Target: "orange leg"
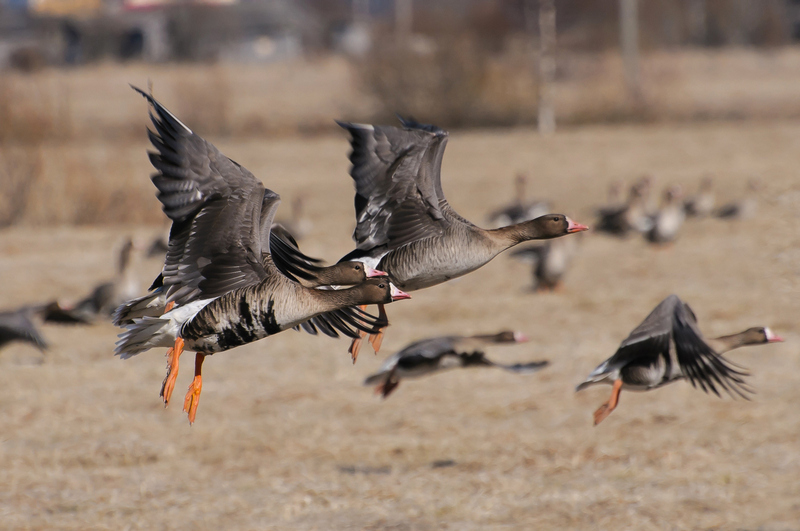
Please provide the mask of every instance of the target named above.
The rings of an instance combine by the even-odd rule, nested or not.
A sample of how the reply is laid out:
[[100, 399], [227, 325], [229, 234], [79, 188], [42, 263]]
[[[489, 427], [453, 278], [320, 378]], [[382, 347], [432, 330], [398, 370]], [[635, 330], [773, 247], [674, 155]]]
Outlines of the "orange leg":
[[167, 313], [173, 309], [175, 305], [175, 303], [174, 301], [170, 301], [170, 302], [166, 304], [165, 308], [163, 313]]
[[[380, 329], [378, 333], [370, 335], [369, 341], [373, 346], [375, 353], [377, 354], [381, 347], [382, 341], [384, 334], [383, 329]], [[379, 317], [386, 321], [387, 317], [385, 310], [385, 305], [381, 304], [378, 304], [379, 312]]]
[[175, 339], [174, 346], [168, 350], [166, 354], [169, 359], [167, 366], [167, 373], [162, 385], [160, 395], [163, 399], [166, 407], [168, 404], [176, 382], [179, 368], [179, 358], [183, 351], [184, 344], [184, 340], [179, 337]]
[[615, 409], [619, 401], [619, 397], [623, 383], [621, 379], [619, 379], [614, 381], [611, 395], [608, 401], [602, 405], [594, 412], [594, 425], [598, 425], [603, 420]]
[[[360, 351], [361, 345], [363, 339], [367, 334], [364, 332], [359, 331], [359, 338], [354, 338], [347, 352], [351, 354], [352, 363], [355, 364], [357, 360], [358, 355]], [[367, 307], [366, 305], [360, 305], [360, 310], [365, 311]]]
[[190, 425], [194, 423], [197, 409], [202, 388], [202, 379], [201, 372], [204, 359], [206, 355], [198, 352], [196, 355], [195, 364], [195, 376], [187, 392], [184, 403], [183, 411], [188, 413]]

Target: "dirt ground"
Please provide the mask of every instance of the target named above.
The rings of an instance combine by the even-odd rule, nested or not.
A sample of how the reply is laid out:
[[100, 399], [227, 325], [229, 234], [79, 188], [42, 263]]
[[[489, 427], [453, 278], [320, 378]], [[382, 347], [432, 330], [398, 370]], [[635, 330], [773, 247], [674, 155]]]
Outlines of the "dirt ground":
[[[622, 241], [587, 232], [562, 293], [532, 294], [528, 267], [503, 255], [477, 272], [389, 306], [391, 325], [378, 357], [365, 347], [356, 366], [350, 365], [346, 342], [291, 332], [208, 358], [197, 423], [190, 427], [178, 404], [192, 373], [188, 355], [182, 366], [174, 403], [165, 411], [157, 395], [164, 373], [163, 350], [154, 350], [123, 362], [111, 355], [117, 330], [107, 323], [87, 328], [46, 326], [42, 329], [53, 347], [43, 356], [29, 346], [13, 345], [0, 352], [0, 529], [423, 529], [800, 529], [800, 389], [799, 385], [800, 235], [799, 123], [741, 123], [725, 124], [595, 127], [564, 131], [544, 140], [528, 129], [452, 134], [444, 162], [444, 188], [453, 206], [466, 217], [481, 223], [488, 211], [510, 199], [514, 172], [525, 170], [532, 176], [532, 196], [550, 198], [558, 211], [592, 225], [592, 208], [604, 202], [608, 183], [653, 174], [657, 189], [678, 182], [693, 192], [704, 174], [714, 174], [719, 203], [743, 197], [748, 179], [760, 179], [758, 215], [744, 221], [690, 220], [674, 246], [654, 250], [639, 237]], [[574, 388], [663, 297], [675, 292], [691, 304], [710, 337], [766, 324], [785, 337], [786, 343], [741, 349], [729, 357], [752, 371], [753, 401], [718, 399], [681, 382], [650, 393], [623, 393], [620, 407], [601, 425], [593, 428], [591, 413], [607, 398], [609, 387], [595, 387], [576, 394]], [[313, 231], [301, 244], [309, 254], [333, 260], [351, 250], [352, 198], [344, 135], [310, 139], [226, 141], [217, 145], [284, 196], [283, 215], [295, 194], [306, 194]], [[55, 298], [76, 298], [113, 274], [114, 251], [126, 233], [149, 239], [161, 230], [157, 218], [150, 227], [19, 228], [0, 231], [0, 308]], [[360, 383], [388, 355], [413, 340], [440, 334], [492, 332], [509, 328], [522, 330], [531, 342], [489, 352], [502, 361], [549, 359], [552, 365], [537, 374], [521, 376], [490, 370], [463, 370], [405, 383], [385, 402]], [[120, 173], [136, 188], [150, 187], [144, 139], [101, 156], [120, 161]], [[139, 265], [143, 288], [161, 267], [156, 260]], [[46, 164], [57, 164], [61, 147], [44, 148]], [[70, 148], [93, 153], [103, 148], [91, 143]]]

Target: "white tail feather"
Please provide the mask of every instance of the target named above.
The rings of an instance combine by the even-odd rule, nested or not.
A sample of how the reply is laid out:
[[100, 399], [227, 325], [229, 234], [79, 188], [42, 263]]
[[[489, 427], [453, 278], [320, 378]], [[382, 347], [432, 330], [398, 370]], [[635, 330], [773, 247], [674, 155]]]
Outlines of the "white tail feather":
[[140, 319], [135, 319], [133, 323], [127, 326], [127, 330], [119, 335], [120, 339], [116, 344], [115, 355], [119, 355], [121, 358], [126, 359], [146, 350], [159, 346], [171, 347], [177, 334], [169, 332], [175, 328], [169, 326], [172, 320], [168, 319], [145, 317]]

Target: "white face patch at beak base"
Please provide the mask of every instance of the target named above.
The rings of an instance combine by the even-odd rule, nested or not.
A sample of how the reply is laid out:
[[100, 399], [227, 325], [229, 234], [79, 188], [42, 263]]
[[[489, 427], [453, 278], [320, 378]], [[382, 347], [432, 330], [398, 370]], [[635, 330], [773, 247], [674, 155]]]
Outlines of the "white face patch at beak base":
[[513, 334], [514, 341], [518, 343], [525, 342], [526, 342], [530, 339], [522, 333], [516, 330]]
[[765, 328], [764, 330], [766, 338], [767, 338], [767, 342], [782, 342], [783, 338], [773, 333], [769, 328]]
[[367, 278], [380, 277], [389, 276], [385, 272], [375, 269], [364, 263], [365, 272]]
[[391, 291], [391, 296], [393, 301], [406, 299], [410, 299], [411, 297], [410, 295], [397, 288], [395, 285], [390, 283]]

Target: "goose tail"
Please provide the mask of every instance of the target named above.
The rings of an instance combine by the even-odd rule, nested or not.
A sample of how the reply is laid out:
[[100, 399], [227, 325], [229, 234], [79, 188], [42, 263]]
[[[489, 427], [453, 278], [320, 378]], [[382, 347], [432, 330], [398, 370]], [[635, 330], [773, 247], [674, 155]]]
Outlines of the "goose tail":
[[169, 347], [173, 345], [177, 331], [170, 327], [171, 321], [167, 319], [148, 317], [144, 317], [140, 319], [134, 319], [132, 323], [128, 325], [126, 331], [118, 335], [120, 339], [116, 342], [115, 355], [125, 359], [155, 347], [162, 346]]

